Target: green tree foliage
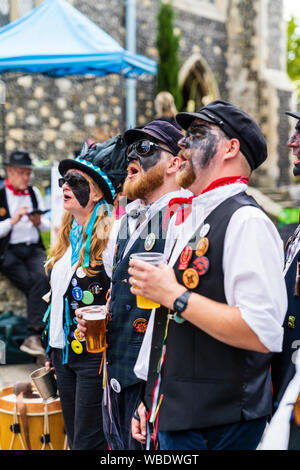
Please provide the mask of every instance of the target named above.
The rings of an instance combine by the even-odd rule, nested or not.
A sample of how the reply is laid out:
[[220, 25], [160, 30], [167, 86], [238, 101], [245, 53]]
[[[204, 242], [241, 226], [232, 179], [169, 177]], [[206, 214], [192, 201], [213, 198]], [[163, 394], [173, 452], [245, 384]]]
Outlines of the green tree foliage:
[[181, 109], [182, 97], [178, 81], [178, 76], [180, 67], [179, 50], [180, 35], [174, 33], [174, 21], [175, 17], [173, 8], [171, 2], [166, 3], [161, 3], [158, 15], [158, 24], [156, 42], [159, 55], [157, 81], [157, 94], [161, 91], [169, 91], [173, 96], [177, 109]]
[[291, 17], [287, 24], [287, 71], [289, 76], [296, 86], [298, 93], [298, 97], [300, 100], [300, 27], [295, 18]]

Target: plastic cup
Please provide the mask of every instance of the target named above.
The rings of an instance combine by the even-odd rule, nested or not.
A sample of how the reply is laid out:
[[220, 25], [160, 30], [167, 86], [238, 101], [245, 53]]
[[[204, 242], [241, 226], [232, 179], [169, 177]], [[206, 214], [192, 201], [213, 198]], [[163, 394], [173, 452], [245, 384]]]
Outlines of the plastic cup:
[[106, 318], [107, 310], [105, 305], [92, 305], [90, 306], [84, 307], [76, 309], [76, 313], [80, 313], [82, 317], [86, 322], [86, 327], [87, 329], [85, 334], [86, 344], [87, 351], [91, 353], [98, 353], [103, 352], [106, 348]]
[[[130, 259], [135, 259], [147, 262], [155, 266], [159, 266], [160, 264], [165, 262], [165, 257], [163, 253], [151, 252], [143, 252], [139, 253], [135, 253], [131, 255], [130, 254]], [[143, 296], [137, 295], [136, 294], [137, 307], [142, 309], [146, 309], [159, 308], [160, 304], [157, 303], [150, 300]]]

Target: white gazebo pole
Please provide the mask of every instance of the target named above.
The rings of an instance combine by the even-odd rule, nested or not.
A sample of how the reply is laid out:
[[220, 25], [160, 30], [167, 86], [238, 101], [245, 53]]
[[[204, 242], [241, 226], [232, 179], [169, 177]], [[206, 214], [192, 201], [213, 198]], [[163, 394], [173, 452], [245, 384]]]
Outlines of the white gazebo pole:
[[1, 111], [2, 131], [2, 140], [1, 144], [2, 150], [2, 165], [7, 162], [6, 161], [6, 147], [5, 138], [6, 140], [5, 131], [5, 113], [6, 93], [6, 85], [4, 81], [0, 79], [0, 101]]
[[[136, 53], [136, 0], [126, 0], [126, 48], [129, 52]], [[126, 129], [132, 128], [136, 126], [136, 78], [127, 78], [126, 81]]]

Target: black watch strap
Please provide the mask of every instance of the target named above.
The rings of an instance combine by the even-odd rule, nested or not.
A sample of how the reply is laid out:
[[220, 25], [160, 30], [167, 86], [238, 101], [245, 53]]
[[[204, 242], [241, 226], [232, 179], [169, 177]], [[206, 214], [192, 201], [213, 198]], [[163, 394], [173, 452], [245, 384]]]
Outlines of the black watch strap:
[[182, 312], [184, 312], [187, 306], [188, 300], [192, 292], [187, 290], [174, 301], [173, 310], [174, 310], [174, 314], [178, 316], [176, 317], [182, 318]]

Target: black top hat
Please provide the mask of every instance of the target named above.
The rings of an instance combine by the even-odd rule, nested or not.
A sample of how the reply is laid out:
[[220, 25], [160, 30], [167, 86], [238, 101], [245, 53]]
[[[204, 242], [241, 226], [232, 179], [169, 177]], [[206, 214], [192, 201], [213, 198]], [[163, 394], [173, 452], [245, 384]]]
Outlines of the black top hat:
[[73, 159], [66, 159], [61, 161], [58, 167], [59, 172], [63, 175], [70, 169], [78, 169], [89, 175], [101, 189], [107, 202], [112, 204], [116, 193], [121, 191], [123, 182], [127, 175], [127, 169], [128, 163], [126, 153], [126, 145], [121, 135], [117, 135], [103, 143], [94, 143], [89, 146], [84, 143], [79, 155]]
[[32, 161], [30, 157], [28, 152], [21, 150], [15, 150], [10, 155], [9, 160], [10, 161], [5, 164], [7, 166], [11, 166], [27, 168], [33, 169]]
[[298, 112], [285, 112], [285, 114], [293, 117], [299, 120], [300, 120], [300, 113]]

